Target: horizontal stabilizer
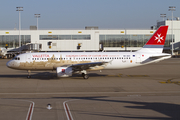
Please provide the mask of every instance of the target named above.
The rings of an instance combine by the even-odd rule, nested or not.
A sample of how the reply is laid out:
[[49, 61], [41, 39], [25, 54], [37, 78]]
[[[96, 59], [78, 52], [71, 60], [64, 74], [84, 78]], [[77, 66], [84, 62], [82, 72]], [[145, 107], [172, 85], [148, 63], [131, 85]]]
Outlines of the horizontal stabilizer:
[[158, 59], [164, 57], [171, 56], [169, 55], [162, 55], [158, 56], [154, 56], [148, 57], [151, 59]]
[[165, 59], [170, 58], [172, 56], [169, 54], [165, 54], [163, 55], [157, 55], [151, 56], [147, 59], [141, 62], [141, 64], [148, 64], [154, 62], [158, 62]]

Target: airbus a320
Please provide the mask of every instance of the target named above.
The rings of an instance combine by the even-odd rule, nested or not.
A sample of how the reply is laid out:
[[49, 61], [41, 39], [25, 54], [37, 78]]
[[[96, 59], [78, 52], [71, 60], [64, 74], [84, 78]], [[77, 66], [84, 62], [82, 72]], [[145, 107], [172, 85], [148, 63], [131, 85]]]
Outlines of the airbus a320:
[[58, 77], [68, 77], [75, 73], [80, 73], [84, 79], [88, 79], [89, 78], [88, 71], [107, 69], [121, 69], [139, 66], [151, 63], [160, 61], [171, 57], [171, 55], [166, 53], [162, 53], [165, 41], [168, 28], [168, 26], [161, 26], [153, 35], [145, 45], [139, 50], [135, 52], [47, 52], [31, 53], [27, 53], [18, 55], [8, 62], [7, 62], [6, 66], [13, 69], [22, 70], [27, 70], [28, 74], [27, 78], [31, 78], [30, 73], [30, 71], [39, 70], [56, 70], [57, 76]]

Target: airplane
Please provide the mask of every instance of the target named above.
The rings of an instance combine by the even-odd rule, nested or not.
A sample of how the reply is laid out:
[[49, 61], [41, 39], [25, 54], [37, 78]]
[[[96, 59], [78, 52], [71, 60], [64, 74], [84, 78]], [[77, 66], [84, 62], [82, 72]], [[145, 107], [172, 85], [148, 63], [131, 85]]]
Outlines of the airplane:
[[48, 52], [30, 53], [26, 53], [15, 56], [12, 60], [8, 61], [6, 65], [10, 68], [20, 70], [27, 70], [28, 74], [27, 78], [31, 78], [30, 72], [32, 71], [41, 70], [56, 70], [57, 76], [58, 77], [68, 77], [75, 73], [80, 73], [84, 79], [88, 79], [89, 77], [90, 76], [86, 73], [93, 70], [112, 69], [121, 69], [134, 67], [144, 65], [151, 63], [160, 61], [171, 57], [171, 54], [163, 53], [162, 52], [165, 41], [168, 28], [168, 26], [160, 26], [159, 28], [153, 35], [145, 45], [139, 50], [135, 52]]
[[3, 58], [5, 58], [8, 50], [5, 48], [0, 48], [0, 56]]

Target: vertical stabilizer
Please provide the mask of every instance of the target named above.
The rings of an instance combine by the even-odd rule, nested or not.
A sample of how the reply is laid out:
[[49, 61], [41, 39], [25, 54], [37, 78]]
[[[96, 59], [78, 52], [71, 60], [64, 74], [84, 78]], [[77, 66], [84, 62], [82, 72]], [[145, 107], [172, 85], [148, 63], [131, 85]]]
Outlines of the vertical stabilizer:
[[168, 28], [168, 26], [161, 26], [153, 35], [145, 45], [139, 50], [136, 52], [149, 52], [158, 53], [162, 53], [165, 41]]

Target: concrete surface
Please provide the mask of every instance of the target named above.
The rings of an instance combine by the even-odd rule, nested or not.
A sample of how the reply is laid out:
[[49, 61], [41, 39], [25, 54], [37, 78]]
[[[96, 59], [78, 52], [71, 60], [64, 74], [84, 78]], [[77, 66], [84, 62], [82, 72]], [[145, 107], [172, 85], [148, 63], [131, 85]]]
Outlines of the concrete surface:
[[[32, 115], [31, 113], [32, 120], [67, 120], [70, 115], [70, 119], [79, 120], [107, 120], [111, 119], [116, 120], [142, 120], [146, 119], [151, 120], [180, 120], [180, 58], [172, 58], [161, 62], [134, 68], [119, 70], [102, 70], [102, 72], [97, 71], [95, 72], [90, 72], [90, 77], [88, 80], [84, 80], [80, 75], [74, 75], [68, 78], [56, 78], [56, 72], [48, 71], [44, 71], [32, 72], [32, 78], [27, 80], [27, 72], [23, 71], [13, 70], [6, 67], [6, 63], [8, 60], [4, 59], [0, 59], [0, 119], [5, 120], [22, 120], [27, 118], [29, 110], [32, 109]], [[51, 104], [52, 109], [47, 109], [47, 104]], [[34, 102], [34, 108], [30, 107], [32, 102]], [[63, 104], [68, 105], [68, 111]]]

